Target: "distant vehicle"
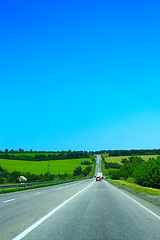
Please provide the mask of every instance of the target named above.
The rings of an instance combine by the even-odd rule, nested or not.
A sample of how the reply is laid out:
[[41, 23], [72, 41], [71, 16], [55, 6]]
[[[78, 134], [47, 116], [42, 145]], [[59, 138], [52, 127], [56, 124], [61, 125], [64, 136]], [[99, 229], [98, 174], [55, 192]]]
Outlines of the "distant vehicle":
[[96, 181], [101, 181], [101, 177], [96, 177]]
[[98, 178], [99, 176], [102, 180], [103, 176], [103, 173], [101, 171], [99, 174], [98, 172]]
[[23, 176], [22, 176], [18, 177], [18, 178], [21, 184], [24, 184], [27, 180], [27, 178]]

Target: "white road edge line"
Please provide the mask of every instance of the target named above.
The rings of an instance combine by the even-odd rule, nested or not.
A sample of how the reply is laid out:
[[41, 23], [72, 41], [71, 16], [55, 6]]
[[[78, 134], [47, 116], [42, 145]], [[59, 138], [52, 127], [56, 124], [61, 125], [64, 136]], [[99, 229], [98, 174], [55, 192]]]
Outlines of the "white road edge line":
[[112, 186], [114, 188], [120, 192], [131, 200], [137, 204], [150, 213], [154, 216], [158, 218], [160, 221], [160, 216], [156, 214], [141, 204], [132, 198], [130, 197], [129, 196], [118, 189], [116, 187]]
[[11, 200], [2, 201], [5, 203], [16, 200], [14, 199], [9, 199]]
[[89, 187], [95, 182], [93, 180], [93, 182], [83, 189], [78, 192], [68, 199], [61, 204], [50, 212], [35, 223], [21, 233], [19, 235], [12, 239], [13, 240], [19, 240], [23, 238], [34, 229], [47, 219], [60, 209], [70, 201], [78, 195]]

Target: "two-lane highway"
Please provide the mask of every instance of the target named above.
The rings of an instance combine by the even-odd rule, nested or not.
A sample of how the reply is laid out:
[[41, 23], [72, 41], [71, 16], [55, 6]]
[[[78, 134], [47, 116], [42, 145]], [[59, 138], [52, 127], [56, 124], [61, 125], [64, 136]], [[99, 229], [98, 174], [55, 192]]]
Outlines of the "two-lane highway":
[[106, 181], [104, 180], [97, 182], [93, 179], [90, 180], [80, 181], [57, 186], [15, 193], [0, 195], [0, 239], [5, 240], [16, 239], [14, 240], [25, 239], [29, 240], [34, 239], [40, 240], [49, 239], [78, 239], [89, 239], [128, 240], [132, 239], [145, 240], [160, 240], [160, 209], [156, 206], [145, 201], [123, 190], [120, 190]]
[[100, 163], [101, 159], [101, 156], [99, 155], [97, 155], [96, 165], [95, 174], [97, 177], [99, 172], [100, 174], [101, 170], [101, 161]]

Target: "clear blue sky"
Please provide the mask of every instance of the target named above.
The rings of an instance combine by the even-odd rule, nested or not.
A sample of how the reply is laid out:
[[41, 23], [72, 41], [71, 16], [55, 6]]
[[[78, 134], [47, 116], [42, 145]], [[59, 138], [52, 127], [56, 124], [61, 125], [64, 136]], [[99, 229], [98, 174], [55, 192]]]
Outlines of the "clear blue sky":
[[49, 0], [45, 1], [39, 0], [29, 1], [13, 0], [1, 0], [0, 5], [0, 149], [4, 150], [7, 148], [17, 150], [21, 147], [25, 150], [53, 150], [57, 151], [66, 150], [81, 150], [148, 149], [160, 148], [160, 0], [130, 0], [114, 0], [110, 1], [106, 0], [93, 1], [81, 0]]

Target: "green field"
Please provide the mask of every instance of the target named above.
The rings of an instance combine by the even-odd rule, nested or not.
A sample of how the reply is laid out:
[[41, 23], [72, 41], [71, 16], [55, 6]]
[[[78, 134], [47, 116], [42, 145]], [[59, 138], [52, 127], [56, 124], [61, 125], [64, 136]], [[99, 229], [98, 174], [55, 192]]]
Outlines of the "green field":
[[[13, 172], [14, 170], [23, 172], [24, 173], [28, 172], [36, 174], [46, 174], [44, 173], [48, 172], [48, 161], [32, 161], [14, 160], [4, 159], [0, 159], [0, 166], [5, 169], [7, 169], [8, 172]], [[50, 173], [53, 174], [59, 174], [57, 173], [64, 174], [64, 173], [73, 174], [74, 169], [78, 166], [80, 165], [81, 165], [83, 171], [86, 167], [86, 165], [82, 165], [81, 164], [81, 162], [88, 161], [88, 158], [83, 158], [79, 159], [73, 159], [59, 160], [55, 160], [49, 161], [50, 165]]]
[[[127, 160], [129, 156], [121, 156], [111, 157], [107, 157], [109, 156], [104, 154], [103, 156], [106, 162], [109, 163], [117, 163], [122, 165], [121, 161], [123, 161], [121, 160], [126, 158]], [[143, 156], [138, 156], [140, 157], [146, 161], [150, 158], [155, 158], [159, 155], [141, 155]]]

